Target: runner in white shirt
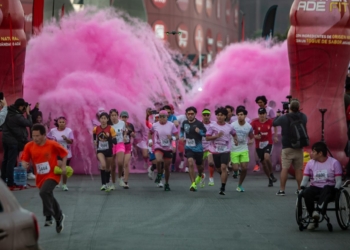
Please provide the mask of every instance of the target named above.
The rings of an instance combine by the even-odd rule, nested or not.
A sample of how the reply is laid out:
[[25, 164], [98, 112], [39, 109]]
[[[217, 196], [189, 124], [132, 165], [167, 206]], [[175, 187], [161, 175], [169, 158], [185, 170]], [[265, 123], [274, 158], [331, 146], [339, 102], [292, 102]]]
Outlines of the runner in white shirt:
[[[48, 138], [56, 141], [60, 144], [66, 149], [68, 150], [67, 162], [67, 166], [70, 166], [70, 161], [72, 157], [71, 144], [73, 143], [74, 139], [73, 131], [70, 128], [66, 127], [66, 118], [62, 116], [56, 119], [55, 120], [55, 124], [56, 128], [51, 129], [51, 130], [47, 135]], [[64, 191], [68, 191], [67, 182], [67, 177], [66, 175], [62, 175], [62, 188]], [[58, 165], [60, 165], [62, 159], [58, 159]], [[56, 186], [59, 187], [59, 185]]]

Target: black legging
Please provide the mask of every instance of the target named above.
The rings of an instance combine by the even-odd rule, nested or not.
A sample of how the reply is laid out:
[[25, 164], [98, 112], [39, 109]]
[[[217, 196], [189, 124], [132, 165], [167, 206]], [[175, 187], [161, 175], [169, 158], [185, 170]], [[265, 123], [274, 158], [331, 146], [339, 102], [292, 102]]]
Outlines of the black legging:
[[320, 198], [318, 200], [317, 205], [321, 205], [322, 206], [320, 209], [322, 214], [326, 214], [327, 206], [330, 201], [335, 195], [335, 193], [336, 189], [332, 186], [327, 185], [323, 187], [325, 188], [314, 187], [316, 186], [311, 186], [307, 188], [302, 192], [302, 196], [303, 196], [305, 200], [305, 204], [307, 208], [309, 214], [311, 217], [314, 210], [314, 205], [315, 197], [320, 194]]

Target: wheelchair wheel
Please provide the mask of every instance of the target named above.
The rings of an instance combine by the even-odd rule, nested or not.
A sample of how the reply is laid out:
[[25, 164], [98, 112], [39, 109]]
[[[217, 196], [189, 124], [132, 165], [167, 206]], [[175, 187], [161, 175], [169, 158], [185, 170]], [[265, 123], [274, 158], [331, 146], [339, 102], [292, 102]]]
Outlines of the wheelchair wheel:
[[305, 201], [303, 197], [299, 195], [296, 202], [296, 221], [299, 226], [299, 230], [302, 231], [308, 227], [310, 221], [309, 217], [305, 203]]
[[336, 214], [337, 220], [339, 225], [343, 230], [347, 230], [350, 224], [350, 198], [349, 194], [346, 190], [342, 189], [337, 193], [335, 202]]

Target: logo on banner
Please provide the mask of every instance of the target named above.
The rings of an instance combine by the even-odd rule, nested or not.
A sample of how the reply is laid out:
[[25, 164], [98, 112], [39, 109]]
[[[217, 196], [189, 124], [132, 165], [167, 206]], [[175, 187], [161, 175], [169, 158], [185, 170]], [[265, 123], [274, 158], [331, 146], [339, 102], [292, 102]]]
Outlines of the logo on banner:
[[185, 11], [188, 9], [189, 1], [190, 0], [178, 0], [176, 1], [178, 6], [180, 10]]
[[203, 8], [203, 0], [195, 0], [196, 9], [198, 13], [201, 13]]
[[165, 6], [167, 2], [167, 0], [152, 0], [153, 4], [158, 8], [160, 9], [165, 7]]
[[204, 35], [203, 33], [203, 29], [201, 25], [197, 25], [195, 29], [195, 46], [197, 50], [198, 51], [202, 51], [203, 49], [204, 38], [203, 35]]
[[177, 31], [177, 32], [181, 32], [180, 34], [176, 36], [178, 45], [181, 49], [183, 49], [187, 48], [188, 45], [189, 33], [188, 27], [183, 23], [182, 23], [178, 26]]
[[212, 0], [206, 0], [206, 12], [209, 17], [211, 16], [212, 12], [212, 7], [213, 3]]
[[155, 31], [155, 36], [160, 39], [165, 40], [167, 40], [167, 37], [165, 33], [166, 31], [166, 24], [161, 20], [156, 20], [158, 21], [154, 22], [153, 27], [154, 33]]
[[328, 1], [324, 0], [319, 0], [321, 1], [300, 1], [298, 4], [297, 10], [309, 11], [324, 12], [326, 11], [328, 6], [329, 11], [331, 12], [335, 10], [337, 10], [340, 12], [346, 12], [349, 4], [346, 0], [332, 0]]

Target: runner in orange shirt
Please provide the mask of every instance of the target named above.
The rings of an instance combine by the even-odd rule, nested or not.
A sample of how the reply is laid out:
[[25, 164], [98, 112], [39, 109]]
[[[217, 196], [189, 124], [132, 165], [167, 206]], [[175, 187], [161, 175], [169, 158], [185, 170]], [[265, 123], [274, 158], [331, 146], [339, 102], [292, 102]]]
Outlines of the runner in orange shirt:
[[58, 203], [53, 194], [53, 191], [60, 181], [60, 175], [54, 174], [54, 169], [57, 164], [57, 157], [63, 158], [61, 167], [63, 176], [66, 174], [66, 165], [68, 152], [65, 148], [55, 141], [51, 140], [47, 140], [45, 127], [39, 123], [32, 126], [32, 135], [33, 141], [26, 144], [21, 157], [23, 167], [28, 169], [30, 160], [33, 163], [36, 176], [36, 185], [40, 190], [40, 194], [43, 204], [43, 212], [46, 217], [45, 226], [51, 226], [53, 223], [53, 216], [56, 221], [56, 232], [61, 233], [64, 227], [63, 223], [66, 216], [62, 212]]

